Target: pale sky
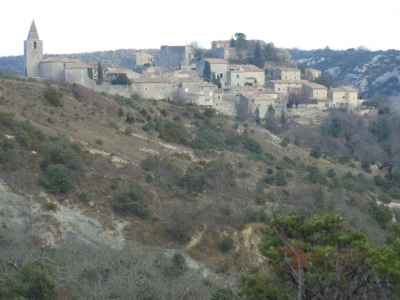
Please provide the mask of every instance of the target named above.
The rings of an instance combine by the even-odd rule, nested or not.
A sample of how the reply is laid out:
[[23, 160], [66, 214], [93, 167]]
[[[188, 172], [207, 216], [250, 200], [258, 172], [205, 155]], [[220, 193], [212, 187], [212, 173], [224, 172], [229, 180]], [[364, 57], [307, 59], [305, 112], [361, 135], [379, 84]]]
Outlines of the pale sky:
[[23, 54], [23, 42], [27, 37], [32, 20], [35, 20], [40, 39], [44, 41], [44, 54], [63, 54], [122, 49], [159, 48], [162, 45], [184, 45], [195, 40], [203, 47], [210, 48], [212, 40], [228, 39], [236, 32], [246, 33], [247, 39], [258, 39], [274, 43], [276, 47], [308, 49], [324, 48], [328, 46], [332, 49], [345, 49], [365, 46], [372, 50], [400, 49], [400, 40], [398, 32], [400, 28], [400, 1], [392, 0], [338, 0], [334, 1], [318, 0], [251, 0], [247, 1], [231, 0], [212, 0], [195, 1], [173, 0], [121, 0], [117, 1], [87, 0], [1, 0], [0, 7], [0, 56], [19, 55]]

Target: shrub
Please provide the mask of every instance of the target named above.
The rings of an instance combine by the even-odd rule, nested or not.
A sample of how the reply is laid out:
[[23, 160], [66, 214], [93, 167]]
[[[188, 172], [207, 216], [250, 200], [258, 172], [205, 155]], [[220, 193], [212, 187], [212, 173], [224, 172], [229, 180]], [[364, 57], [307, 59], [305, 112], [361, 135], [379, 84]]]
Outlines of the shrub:
[[311, 156], [315, 158], [320, 158], [322, 155], [322, 150], [320, 146], [318, 145], [314, 145], [312, 148], [311, 153], [310, 151], [310, 156]]
[[123, 214], [130, 213], [135, 214], [141, 218], [146, 219], [150, 216], [150, 211], [147, 205], [144, 201], [145, 201], [145, 191], [142, 186], [138, 183], [134, 183], [128, 191], [122, 193], [112, 205], [113, 210]]
[[126, 118], [126, 123], [131, 124], [133, 124], [135, 122], [135, 118], [129, 113], [127, 113]]
[[258, 154], [262, 154], [262, 148], [259, 142], [254, 139], [250, 138], [249, 138], [245, 140], [243, 147], [243, 149], [249, 150], [250, 152]]
[[152, 173], [147, 173], [145, 176], [145, 181], [149, 183], [153, 181], [154, 179], [154, 177]]
[[390, 209], [384, 205], [383, 204], [379, 205], [375, 202], [374, 201], [370, 201], [365, 207], [366, 212], [382, 227], [380, 228], [385, 228], [386, 224], [390, 222], [392, 222], [391, 221], [393, 217]]
[[63, 193], [67, 193], [69, 189], [72, 185], [71, 177], [69, 169], [65, 165], [59, 164], [53, 165], [48, 166], [45, 170], [45, 176], [40, 179], [40, 184], [44, 186], [47, 189], [53, 192]]
[[62, 95], [57, 88], [51, 86], [47, 88], [44, 93], [44, 97], [54, 106], [59, 107], [63, 105], [62, 100]]
[[234, 130], [238, 130], [239, 126], [239, 124], [238, 123], [234, 123], [233, 128]]
[[101, 139], [97, 139], [96, 138], [95, 143], [99, 145], [103, 145], [103, 141]]
[[227, 252], [231, 250], [234, 246], [234, 241], [231, 237], [227, 236], [226, 236], [220, 241], [219, 246], [220, 250], [223, 252]]
[[179, 186], [186, 189], [188, 192], [197, 193], [201, 193], [206, 185], [207, 183], [207, 177], [201, 172], [193, 168], [189, 168], [179, 182]]
[[172, 233], [173, 237], [179, 241], [188, 241], [192, 238], [191, 237], [194, 227], [193, 223], [191, 219], [183, 215], [180, 215], [180, 216], [176, 218], [174, 223], [170, 232]]
[[330, 178], [334, 178], [336, 175], [335, 171], [333, 169], [329, 169], [327, 172], [326, 176]]
[[397, 200], [399, 200], [400, 198], [400, 189], [396, 187], [393, 187], [389, 189], [388, 194], [393, 198]]
[[167, 117], [167, 113], [166, 109], [162, 109], [161, 111], [160, 109], [160, 113], [163, 117]]
[[85, 190], [83, 190], [79, 195], [80, 200], [84, 201], [82, 202], [87, 202], [91, 200], [91, 196], [92, 197], [90, 192]]
[[290, 138], [288, 137], [284, 137], [280, 145], [283, 147], [286, 147], [290, 142]]
[[67, 166], [71, 169], [82, 169], [85, 167], [85, 163], [81, 148], [78, 144], [72, 144], [65, 138], [61, 136], [56, 136], [54, 137], [50, 137], [41, 145], [40, 152], [44, 155], [45, 159], [42, 164], [43, 167], [46, 167], [51, 164], [62, 164]]
[[128, 136], [132, 135], [133, 131], [130, 127], [126, 127], [124, 131], [124, 134]]
[[133, 100], [139, 100], [140, 99], [140, 95], [139, 94], [135, 92], [135, 93], [132, 94], [131, 97]]
[[387, 204], [391, 203], [392, 199], [392, 198], [389, 194], [385, 193], [383, 193], [379, 195], [378, 198], [381, 202]]
[[60, 207], [55, 203], [50, 202], [46, 202], [44, 205], [44, 207], [47, 209], [45, 210], [52, 211], [56, 212], [60, 210]]
[[361, 160], [361, 165], [362, 169], [364, 169], [367, 173], [371, 173], [372, 171], [370, 166], [370, 162], [369, 164], [368, 160], [364, 159]]

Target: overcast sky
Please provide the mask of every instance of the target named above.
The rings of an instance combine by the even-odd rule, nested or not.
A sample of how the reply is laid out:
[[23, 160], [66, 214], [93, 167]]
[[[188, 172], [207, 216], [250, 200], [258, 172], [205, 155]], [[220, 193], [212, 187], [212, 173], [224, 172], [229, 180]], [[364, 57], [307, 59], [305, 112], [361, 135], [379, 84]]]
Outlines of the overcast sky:
[[0, 9], [0, 56], [17, 55], [23, 54], [23, 42], [27, 37], [32, 20], [35, 20], [40, 39], [44, 41], [44, 54], [61, 54], [123, 49], [158, 48], [162, 45], [184, 45], [195, 40], [202, 46], [208, 48], [213, 40], [228, 39], [236, 32], [246, 33], [247, 39], [258, 39], [274, 43], [276, 47], [308, 49], [324, 48], [328, 46], [333, 49], [345, 49], [365, 46], [372, 50], [400, 49], [400, 40], [398, 32], [400, 28], [400, 1], [392, 0], [338, 0], [334, 1], [318, 0], [253, 0], [247, 1], [229, 0], [210, 0], [196, 1], [174, 0], [147, 0], [143, 1], [131, 0], [107, 1], [95, 0], [1, 0]]

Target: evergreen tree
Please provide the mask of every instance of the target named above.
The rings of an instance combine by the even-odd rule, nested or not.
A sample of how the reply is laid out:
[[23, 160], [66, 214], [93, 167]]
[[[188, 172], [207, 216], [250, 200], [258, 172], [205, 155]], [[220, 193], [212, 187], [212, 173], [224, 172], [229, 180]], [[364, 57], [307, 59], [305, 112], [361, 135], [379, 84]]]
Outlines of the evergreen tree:
[[261, 50], [261, 44], [258, 40], [255, 45], [254, 56], [254, 64], [260, 68], [264, 68], [264, 63]]
[[103, 72], [102, 67], [100, 62], [98, 62], [98, 82], [101, 84], [103, 81]]
[[212, 78], [211, 69], [210, 63], [207, 60], [205, 63], [205, 67], [203, 73], [203, 77], [205, 81], [210, 82]]

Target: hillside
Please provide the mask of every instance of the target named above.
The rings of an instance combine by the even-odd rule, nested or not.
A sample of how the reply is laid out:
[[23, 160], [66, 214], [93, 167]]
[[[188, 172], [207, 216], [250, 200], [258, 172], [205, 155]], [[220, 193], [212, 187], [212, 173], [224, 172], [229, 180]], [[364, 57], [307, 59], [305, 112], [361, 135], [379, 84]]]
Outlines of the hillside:
[[[191, 268], [210, 280], [207, 284], [202, 280], [200, 286], [186, 280], [187, 296], [169, 296], [164, 299], [209, 299], [192, 295], [209, 295], [217, 285], [226, 286], [226, 282], [236, 282], [239, 272], [252, 273], [257, 270], [266, 271], [268, 266], [261, 263], [257, 246], [274, 213], [287, 214], [299, 213], [305, 216], [323, 215], [333, 211], [341, 213], [350, 228], [361, 230], [379, 246], [387, 241], [386, 225], [399, 214], [396, 209], [400, 194], [385, 172], [364, 164], [364, 151], [356, 152], [358, 145], [349, 132], [353, 125], [345, 122], [361, 120], [357, 128], [368, 130], [367, 122], [375, 122], [374, 117], [340, 115], [334, 134], [318, 141], [317, 126], [302, 126], [296, 111], [270, 115], [267, 121], [270, 131], [250, 121], [240, 124], [232, 118], [217, 116], [212, 109], [201, 109], [192, 105], [179, 105], [173, 102], [137, 100], [97, 93], [80, 86], [57, 81], [25, 80], [9, 77], [0, 79], [0, 208], [4, 234], [21, 230], [36, 238], [38, 245], [51, 244], [61, 248], [73, 238], [97, 248], [132, 251], [143, 254], [150, 261], [163, 261], [160, 256], [175, 257], [176, 252], [182, 253]], [[73, 294], [84, 291], [89, 299], [97, 289], [79, 287], [79, 282], [62, 285], [66, 279], [57, 277], [56, 284]], [[332, 151], [323, 157], [309, 155], [316, 143]], [[376, 157], [371, 154], [367, 159], [378, 164], [381, 152], [374, 148]], [[88, 287], [98, 284], [99, 291], [107, 288], [103, 283], [89, 280]], [[152, 282], [156, 287], [157, 269], [150, 269]], [[370, 137], [370, 147], [379, 140], [372, 133]], [[330, 112], [324, 112], [321, 119], [331, 120]], [[87, 269], [99, 274], [104, 271]], [[393, 133], [398, 125], [393, 122]], [[355, 150], [349, 151], [351, 142]]]
[[378, 51], [371, 51], [362, 48], [358, 49], [338, 50], [327, 49], [310, 50], [288, 49], [292, 57], [292, 62], [300, 67], [311, 67], [322, 71], [332, 79], [332, 81], [338, 84], [348, 84], [359, 89], [360, 94], [365, 98], [368, 99], [377, 94], [385, 95], [392, 98], [396, 98], [399, 94], [400, 88], [399, 80], [400, 60], [400, 51], [396, 50]]

